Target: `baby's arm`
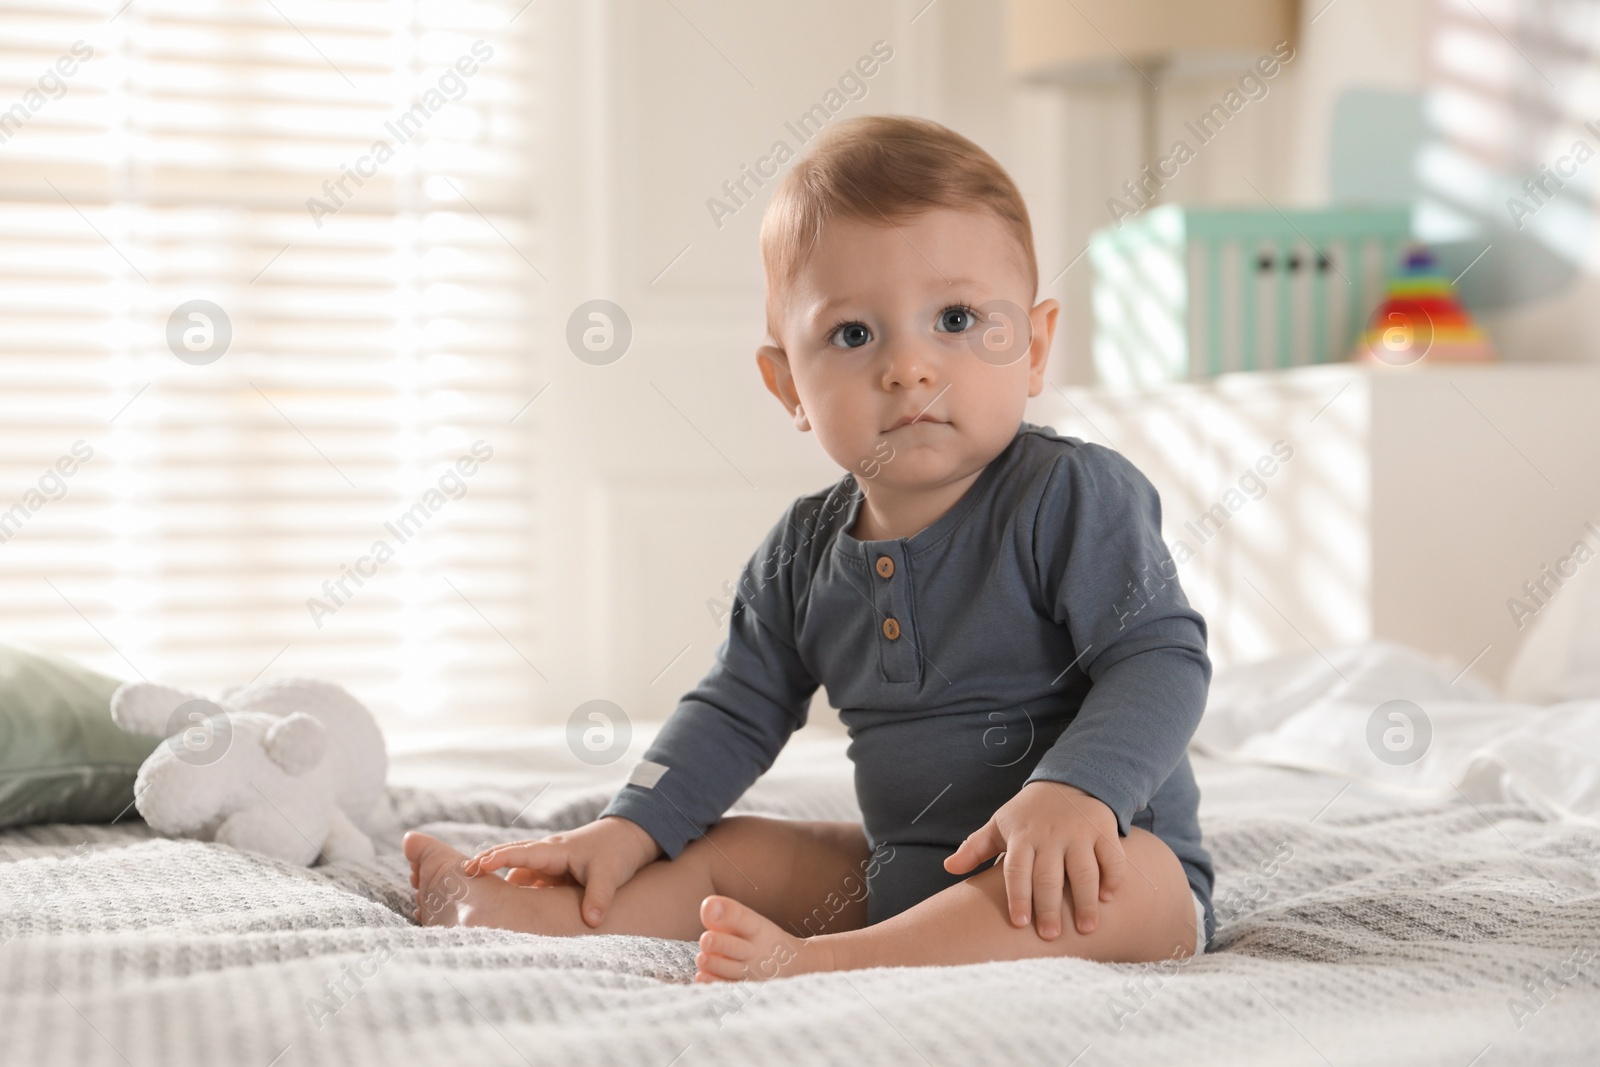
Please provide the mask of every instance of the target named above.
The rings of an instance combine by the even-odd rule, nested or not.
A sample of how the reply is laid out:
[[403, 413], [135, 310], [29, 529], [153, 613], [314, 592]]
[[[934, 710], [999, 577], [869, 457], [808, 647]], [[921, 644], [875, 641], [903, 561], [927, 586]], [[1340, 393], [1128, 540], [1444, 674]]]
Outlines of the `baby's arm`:
[[1131, 462], [1110, 449], [1087, 443], [1058, 458], [1042, 497], [1034, 531], [1035, 557], [1041, 591], [1069, 636], [1077, 667], [1093, 682], [1073, 721], [1037, 764], [1022, 791], [962, 846], [946, 865], [957, 873], [1006, 848], [1006, 880], [1014, 917], [1026, 924], [1032, 899], [1038, 899], [1041, 934], [1059, 919], [1064, 864], [1080, 931], [1094, 928], [1097, 900], [1115, 888], [1122, 876], [1121, 838], [1128, 834], [1131, 820], [1176, 769], [1203, 712], [1211, 672], [1204, 619], [1190, 607], [1178, 584], [1176, 567], [1160, 536], [1160, 503], [1156, 491]]
[[794, 644], [794, 592], [798, 529], [810, 527], [797, 521], [798, 501], [766, 537], [742, 570], [731, 610], [728, 633], [718, 649], [715, 663], [697, 686], [685, 695], [622, 789], [593, 822], [563, 835], [490, 849], [469, 864], [468, 874], [508, 867], [529, 869], [511, 877], [522, 884], [571, 878], [585, 885], [582, 917], [591, 927], [601, 925], [615, 890], [660, 854], [675, 860], [689, 841], [702, 836], [772, 763], [793, 731], [805, 723], [808, 704], [819, 685], [802, 663]]
[[805, 555], [797, 531], [810, 527], [799, 519], [797, 501], [764, 539], [742, 569], [733, 599], [728, 632], [717, 650], [716, 661], [698, 685], [685, 695], [623, 787], [601, 814], [623, 816], [644, 828], [669, 858], [676, 858], [688, 841], [702, 836], [772, 763], [794, 730], [805, 724], [808, 705], [819, 684], [800, 659], [794, 640], [797, 557]]
[[1130, 461], [1110, 449], [1087, 443], [1059, 460], [1043, 499], [1036, 527], [1036, 556], [1045, 595], [1069, 635], [1078, 668], [1093, 682], [1073, 722], [1042, 758], [1029, 778], [1073, 784], [1103, 801], [1116, 815], [1119, 833], [1126, 836], [1132, 815], [1143, 808], [1180, 763], [1203, 712], [1211, 674], [1205, 619], [1189, 605], [1178, 581], [1177, 567], [1161, 537], [1160, 501], [1156, 490]]

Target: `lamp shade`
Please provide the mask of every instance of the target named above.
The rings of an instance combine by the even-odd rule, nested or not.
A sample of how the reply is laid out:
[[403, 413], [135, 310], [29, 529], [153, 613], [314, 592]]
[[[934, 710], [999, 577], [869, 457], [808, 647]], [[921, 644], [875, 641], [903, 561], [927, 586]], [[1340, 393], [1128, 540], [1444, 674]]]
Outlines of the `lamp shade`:
[[1008, 0], [1008, 60], [1011, 71], [1026, 80], [1074, 84], [1127, 79], [1132, 73], [1127, 65], [1164, 65], [1169, 71], [1198, 73], [1268, 53], [1281, 42], [1293, 40], [1298, 4], [1291, 0]]

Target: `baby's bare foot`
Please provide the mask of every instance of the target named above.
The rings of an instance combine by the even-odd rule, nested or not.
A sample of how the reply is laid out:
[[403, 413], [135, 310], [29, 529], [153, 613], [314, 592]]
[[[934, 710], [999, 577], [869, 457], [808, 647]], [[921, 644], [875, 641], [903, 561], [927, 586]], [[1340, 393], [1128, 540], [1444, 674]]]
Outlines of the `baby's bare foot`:
[[[567, 933], [553, 927], [571, 925], [552, 921], [563, 903], [572, 911], [572, 919], [579, 922], [577, 899], [566, 899], [559, 888], [533, 889], [513, 885], [493, 874], [469, 876], [463, 870], [467, 857], [448, 845], [428, 835], [411, 831], [404, 836], [403, 850], [411, 866], [411, 882], [417, 889], [417, 907], [413, 915], [421, 925], [499, 927], [531, 933]], [[551, 894], [536, 899], [533, 894]]]
[[728, 897], [713, 895], [702, 901], [700, 913], [706, 931], [699, 940], [701, 950], [697, 957], [696, 983], [722, 980], [761, 980], [836, 969], [832, 952], [824, 940], [794, 937], [752, 909]]

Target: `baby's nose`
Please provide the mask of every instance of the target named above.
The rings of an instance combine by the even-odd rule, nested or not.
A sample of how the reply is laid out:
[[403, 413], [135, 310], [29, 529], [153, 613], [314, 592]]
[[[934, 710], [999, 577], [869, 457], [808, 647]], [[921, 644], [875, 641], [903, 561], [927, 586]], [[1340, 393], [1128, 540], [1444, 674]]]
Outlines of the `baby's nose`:
[[930, 353], [920, 344], [914, 341], [890, 345], [886, 353], [887, 363], [885, 371], [886, 380], [901, 385], [908, 385], [933, 382], [938, 374], [938, 357]]

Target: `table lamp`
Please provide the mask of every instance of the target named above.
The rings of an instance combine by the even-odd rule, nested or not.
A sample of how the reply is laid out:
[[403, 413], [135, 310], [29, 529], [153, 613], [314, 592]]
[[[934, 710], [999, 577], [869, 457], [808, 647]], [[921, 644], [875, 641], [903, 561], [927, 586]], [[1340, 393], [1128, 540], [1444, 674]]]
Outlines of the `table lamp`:
[[1132, 84], [1140, 93], [1140, 128], [1141, 163], [1156, 160], [1157, 92], [1168, 80], [1245, 67], [1283, 41], [1293, 41], [1298, 9], [1296, 0], [1008, 0], [1008, 61], [1011, 71], [1026, 81], [1073, 87]]

